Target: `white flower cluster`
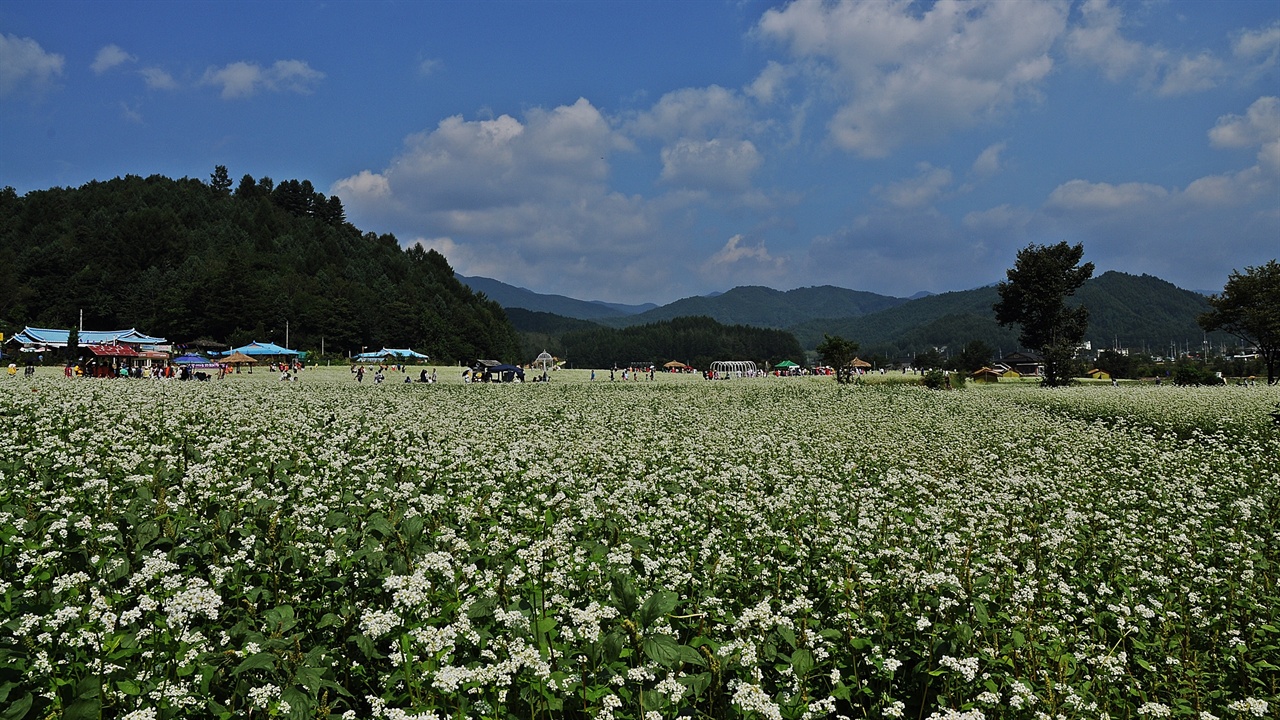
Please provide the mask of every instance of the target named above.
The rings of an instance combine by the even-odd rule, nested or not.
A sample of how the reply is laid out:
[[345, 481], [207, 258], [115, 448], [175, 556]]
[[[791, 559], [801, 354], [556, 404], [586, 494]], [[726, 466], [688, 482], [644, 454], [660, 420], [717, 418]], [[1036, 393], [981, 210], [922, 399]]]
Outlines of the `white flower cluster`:
[[360, 626], [363, 633], [373, 639], [378, 639], [388, 634], [402, 622], [400, 616], [393, 611], [381, 611], [371, 608], [366, 608], [362, 614], [360, 622]]
[[960, 674], [964, 677], [966, 682], [973, 682], [978, 673], [979, 659], [974, 657], [959, 659], [948, 656], [943, 656], [939, 661], [940, 665], [956, 672]]
[[1265, 717], [1269, 709], [1269, 704], [1266, 700], [1255, 698], [1247, 698], [1240, 700], [1231, 702], [1228, 706], [1229, 710], [1239, 713], [1249, 715], [1256, 717]]
[[782, 720], [781, 709], [759, 685], [735, 680], [731, 685], [732, 695], [732, 703], [747, 715], [755, 713], [769, 720]]

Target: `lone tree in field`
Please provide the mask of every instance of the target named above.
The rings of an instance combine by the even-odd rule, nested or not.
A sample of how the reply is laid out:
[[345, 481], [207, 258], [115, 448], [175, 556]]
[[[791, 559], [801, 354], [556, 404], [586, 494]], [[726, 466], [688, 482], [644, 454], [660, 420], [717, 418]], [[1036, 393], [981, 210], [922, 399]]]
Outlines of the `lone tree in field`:
[[859, 345], [840, 336], [833, 336], [825, 334], [823, 342], [816, 347], [816, 351], [825, 364], [835, 369], [838, 384], [852, 383], [855, 378], [848, 364], [854, 357]]
[[1068, 366], [1084, 336], [1088, 320], [1088, 309], [1082, 306], [1068, 307], [1065, 301], [1091, 277], [1094, 269], [1093, 263], [1079, 264], [1083, 254], [1083, 244], [1071, 246], [1064, 241], [1052, 246], [1030, 245], [1018, 252], [1015, 267], [1007, 271], [1007, 280], [996, 285], [1001, 300], [994, 305], [997, 322], [1002, 325], [1018, 324], [1022, 329], [1019, 338], [1022, 345], [1041, 354], [1045, 363], [1045, 375], [1042, 385], [1049, 387], [1064, 385], [1070, 381]]
[[1275, 259], [1260, 267], [1246, 267], [1243, 275], [1233, 270], [1221, 294], [1210, 296], [1208, 300], [1213, 309], [1198, 318], [1198, 322], [1205, 331], [1224, 331], [1255, 347], [1267, 367], [1268, 385], [1277, 382], [1276, 365], [1280, 357], [1280, 266]]

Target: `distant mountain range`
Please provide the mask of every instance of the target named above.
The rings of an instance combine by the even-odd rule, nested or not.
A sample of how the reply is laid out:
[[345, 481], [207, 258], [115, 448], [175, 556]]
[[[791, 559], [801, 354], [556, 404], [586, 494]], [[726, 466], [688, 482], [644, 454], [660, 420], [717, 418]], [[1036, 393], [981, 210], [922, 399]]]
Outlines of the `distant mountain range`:
[[[859, 343], [864, 352], [895, 356], [936, 348], [958, 348], [971, 340], [981, 340], [1004, 353], [1018, 349], [1018, 328], [997, 325], [992, 307], [999, 297], [994, 286], [939, 294], [919, 293], [908, 299], [830, 286], [811, 287], [785, 291], [756, 286], [737, 287], [718, 295], [689, 297], [664, 305], [614, 305], [536, 293], [488, 279], [459, 276], [459, 280], [507, 308], [509, 319], [527, 340], [533, 334], [544, 343], [559, 334], [582, 329], [582, 320], [615, 328], [667, 321], [679, 317], [706, 316], [725, 324], [789, 330], [809, 350], [821, 343], [824, 334], [838, 335]], [[1205, 339], [1215, 344], [1231, 341], [1226, 335], [1204, 335], [1195, 319], [1209, 308], [1206, 297], [1149, 275], [1138, 276], [1112, 271], [1088, 280], [1071, 301], [1090, 307], [1090, 324], [1086, 337], [1096, 348], [1119, 346], [1162, 354], [1172, 345], [1196, 347]]]
[[630, 305], [597, 301], [584, 301], [560, 295], [542, 294], [485, 277], [469, 277], [455, 274], [456, 278], [475, 292], [481, 293], [505, 308], [518, 308], [538, 312], [551, 313], [574, 319], [595, 320], [633, 315], [657, 308], [657, 304]]

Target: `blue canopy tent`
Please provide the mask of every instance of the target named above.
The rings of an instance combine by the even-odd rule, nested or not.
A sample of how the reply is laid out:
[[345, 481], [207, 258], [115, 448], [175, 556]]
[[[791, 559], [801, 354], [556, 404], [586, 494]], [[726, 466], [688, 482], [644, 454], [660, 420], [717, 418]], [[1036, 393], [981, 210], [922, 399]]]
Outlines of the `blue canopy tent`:
[[372, 363], [390, 361], [417, 360], [427, 360], [430, 356], [408, 349], [383, 348], [383, 349], [376, 351], [357, 354], [354, 358], [359, 362], [368, 362]]
[[273, 343], [260, 343], [255, 341], [247, 345], [231, 349], [221, 355], [228, 356], [236, 353], [240, 353], [252, 357], [262, 357], [279, 356], [296, 357], [303, 354], [298, 351], [288, 349]]

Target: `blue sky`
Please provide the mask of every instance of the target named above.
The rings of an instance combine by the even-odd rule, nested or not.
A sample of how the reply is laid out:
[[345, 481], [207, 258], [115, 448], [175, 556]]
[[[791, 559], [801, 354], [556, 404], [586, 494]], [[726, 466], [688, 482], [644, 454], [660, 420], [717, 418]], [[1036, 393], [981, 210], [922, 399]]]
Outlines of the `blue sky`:
[[1229, 272], [1278, 257], [1280, 228], [1280, 4], [1263, 0], [1153, 1], [1066, 0], [797, 2], [694, 0], [690, 2], [76, 2], [8, 0], [0, 6], [0, 182], [26, 192], [130, 174], [207, 178], [217, 164], [240, 176], [305, 179], [341, 198], [354, 225], [440, 250], [462, 274], [487, 276], [541, 292], [620, 302], [659, 302], [753, 283], [781, 289], [826, 284], [896, 295], [965, 289], [1000, 280], [1019, 249], [1030, 243], [1081, 242], [1098, 269], [1153, 274], [1190, 289], [1220, 290]]

